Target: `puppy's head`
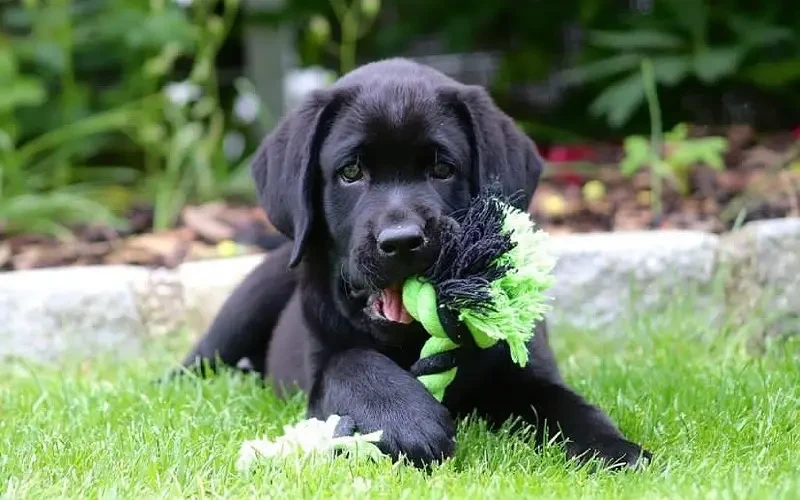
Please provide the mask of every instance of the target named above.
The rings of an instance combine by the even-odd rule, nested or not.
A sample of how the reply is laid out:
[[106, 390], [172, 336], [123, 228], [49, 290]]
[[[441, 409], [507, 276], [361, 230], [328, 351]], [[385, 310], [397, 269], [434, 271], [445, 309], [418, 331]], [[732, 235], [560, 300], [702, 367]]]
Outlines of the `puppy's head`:
[[[430, 68], [401, 60], [389, 60], [366, 65], [340, 79], [334, 86], [317, 92], [296, 109], [266, 138], [252, 167], [257, 187], [266, 212], [277, 229], [295, 241], [290, 265], [294, 266], [308, 253], [330, 256], [336, 277], [354, 303], [363, 302], [365, 314], [377, 323], [408, 323], [412, 320], [401, 306], [399, 287], [407, 277], [424, 271], [436, 258], [445, 229], [454, 223], [451, 214], [466, 207], [471, 197], [489, 185], [496, 186], [520, 208], [526, 209], [542, 171], [542, 162], [532, 141], [494, 104], [483, 88], [461, 84]], [[326, 248], [308, 249], [312, 237]]]

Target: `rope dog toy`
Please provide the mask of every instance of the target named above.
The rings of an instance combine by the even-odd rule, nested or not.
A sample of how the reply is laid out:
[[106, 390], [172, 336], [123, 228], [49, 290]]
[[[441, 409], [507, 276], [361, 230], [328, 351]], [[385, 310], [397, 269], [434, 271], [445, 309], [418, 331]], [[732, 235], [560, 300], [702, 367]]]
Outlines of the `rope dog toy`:
[[[421, 349], [419, 365], [424, 365], [425, 360], [465, 345], [485, 349], [503, 341], [508, 347], [512, 361], [523, 367], [528, 361], [527, 343], [533, 337], [535, 324], [541, 320], [549, 308], [545, 294], [554, 282], [552, 274], [554, 262], [546, 247], [547, 234], [535, 228], [528, 214], [492, 195], [484, 194], [473, 199], [462, 218], [457, 231], [443, 239], [443, 246], [437, 262], [423, 275], [411, 277], [405, 281], [402, 291], [403, 304], [408, 312], [431, 336]], [[417, 376], [437, 400], [442, 401], [446, 388], [456, 376], [457, 366], [440, 372]]]

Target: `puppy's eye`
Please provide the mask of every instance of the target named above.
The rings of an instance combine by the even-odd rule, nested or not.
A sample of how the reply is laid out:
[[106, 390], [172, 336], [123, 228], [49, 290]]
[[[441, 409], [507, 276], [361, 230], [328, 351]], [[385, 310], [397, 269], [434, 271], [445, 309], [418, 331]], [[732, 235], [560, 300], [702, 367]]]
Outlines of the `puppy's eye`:
[[354, 163], [344, 167], [339, 170], [339, 175], [344, 181], [348, 183], [352, 183], [360, 180], [363, 176], [363, 171], [361, 167], [358, 163]]
[[434, 165], [431, 171], [432, 177], [439, 179], [447, 179], [453, 176], [455, 170], [453, 166], [449, 164], [440, 162]]

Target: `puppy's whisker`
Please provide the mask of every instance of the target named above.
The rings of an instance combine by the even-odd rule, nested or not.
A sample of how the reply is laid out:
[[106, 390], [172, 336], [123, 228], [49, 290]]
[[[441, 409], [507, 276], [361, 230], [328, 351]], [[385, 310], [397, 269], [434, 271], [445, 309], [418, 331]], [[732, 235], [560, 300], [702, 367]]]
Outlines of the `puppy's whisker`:
[[340, 275], [344, 287], [347, 294], [352, 294], [353, 288], [352, 284], [352, 280], [350, 279], [345, 271], [345, 265], [343, 262], [339, 267]]

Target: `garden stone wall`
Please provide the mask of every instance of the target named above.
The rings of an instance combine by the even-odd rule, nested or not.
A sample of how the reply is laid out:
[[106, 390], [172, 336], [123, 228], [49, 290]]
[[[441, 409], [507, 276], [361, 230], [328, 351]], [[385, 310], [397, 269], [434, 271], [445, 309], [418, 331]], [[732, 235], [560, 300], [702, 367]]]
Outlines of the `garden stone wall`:
[[104, 266], [96, 268], [84, 267], [60, 268], [13, 272], [0, 274], [0, 358], [10, 355], [45, 361], [54, 360], [64, 355], [90, 355], [114, 350], [134, 354], [139, 351], [144, 325], [140, 314], [134, 289], [144, 287], [149, 273], [146, 269], [126, 266]]
[[690, 289], [700, 293], [700, 297], [706, 299], [700, 306], [717, 310], [723, 306], [722, 302], [704, 294], [712, 285], [719, 239], [716, 235], [689, 231], [628, 232], [580, 234], [553, 238], [554, 250], [557, 256], [556, 283], [552, 290], [553, 306], [550, 321], [554, 326], [564, 323], [574, 326], [596, 329], [609, 326], [631, 312], [657, 308], [678, 294]]
[[[550, 292], [554, 309], [548, 320], [555, 327], [568, 325], [594, 329], [612, 326], [634, 310], [663, 308], [664, 301], [694, 293], [692, 301], [699, 311], [743, 322], [757, 314], [768, 319], [763, 328], [753, 334], [757, 339], [800, 330], [798, 316], [800, 309], [800, 219], [784, 219], [749, 223], [739, 230], [722, 236], [698, 232], [678, 231], [628, 232], [556, 236], [551, 239], [557, 259], [556, 284]], [[264, 256], [260, 255], [186, 263], [174, 270], [152, 270], [129, 266], [74, 267], [0, 273], [0, 356], [18, 356], [40, 360], [53, 360], [66, 355], [88, 356], [110, 352], [134, 355], [153, 336], [167, 335], [183, 327], [196, 336], [202, 333], [233, 289]]]
[[753, 337], [754, 341], [758, 342], [767, 338], [800, 332], [800, 218], [754, 222], [722, 239], [719, 251], [720, 272], [725, 276], [727, 305], [733, 319], [743, 323], [752, 317], [764, 318]]

